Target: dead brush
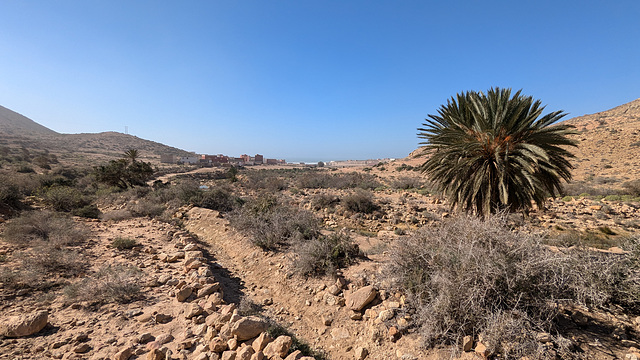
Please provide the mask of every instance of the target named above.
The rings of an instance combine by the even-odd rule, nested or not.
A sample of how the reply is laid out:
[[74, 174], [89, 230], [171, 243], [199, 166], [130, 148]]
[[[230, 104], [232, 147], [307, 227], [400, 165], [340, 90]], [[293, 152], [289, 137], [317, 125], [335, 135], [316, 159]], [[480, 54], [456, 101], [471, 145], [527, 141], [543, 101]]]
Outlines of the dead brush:
[[[518, 358], [525, 353], [531, 359], [544, 359], [548, 354], [538, 348], [539, 344], [526, 335], [542, 331], [552, 333], [556, 342], [555, 351], [564, 358], [576, 357], [558, 332], [555, 321], [559, 310], [558, 301], [595, 308], [619, 306], [634, 310], [640, 303], [638, 273], [640, 255], [640, 251], [634, 250], [628, 255], [615, 255], [596, 252], [581, 248], [553, 252], [543, 245], [541, 237], [512, 232], [505, 226], [504, 217], [492, 217], [486, 220], [469, 217], [458, 217], [446, 221], [434, 228], [423, 228], [407, 238], [400, 238], [392, 251], [391, 258], [385, 271], [387, 278], [393, 286], [399, 287], [409, 294], [415, 307], [417, 322], [428, 346], [443, 344], [459, 344], [464, 336], [487, 339], [489, 348], [510, 358]], [[640, 249], [636, 238], [627, 248]]]
[[64, 293], [67, 298], [80, 301], [86, 301], [94, 304], [117, 303], [127, 303], [141, 298], [141, 289], [139, 283], [143, 273], [138, 269], [131, 266], [116, 265], [114, 266], [105, 266], [92, 276], [84, 278], [76, 283], [69, 285], [64, 289]]

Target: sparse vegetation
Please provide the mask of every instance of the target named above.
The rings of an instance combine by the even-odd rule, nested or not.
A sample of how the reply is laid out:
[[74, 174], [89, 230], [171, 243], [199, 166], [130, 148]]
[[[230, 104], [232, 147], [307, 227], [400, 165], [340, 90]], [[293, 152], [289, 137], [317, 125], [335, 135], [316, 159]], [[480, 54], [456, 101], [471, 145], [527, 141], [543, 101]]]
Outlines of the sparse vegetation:
[[118, 237], [114, 238], [111, 244], [112, 247], [117, 249], [120, 250], [126, 250], [131, 249], [138, 245], [137, 241], [134, 239], [126, 237]]
[[94, 275], [83, 279], [66, 287], [64, 290], [65, 295], [70, 299], [82, 301], [87, 301], [94, 304], [117, 303], [127, 303], [141, 298], [140, 285], [141, 271], [134, 267], [117, 265], [119, 266], [107, 266], [102, 268]]
[[48, 211], [34, 211], [24, 213], [19, 217], [14, 219], [8, 223], [2, 235], [5, 240], [15, 244], [25, 246], [38, 241], [48, 242], [57, 246], [62, 246], [78, 244], [85, 240], [88, 234], [87, 230], [74, 223], [73, 220], [61, 214]]
[[344, 207], [348, 210], [358, 213], [363, 213], [367, 214], [376, 211], [379, 207], [374, 201], [371, 192], [360, 190], [355, 192], [344, 197], [341, 202]]
[[293, 249], [297, 256], [293, 266], [304, 275], [314, 275], [333, 274], [338, 269], [349, 265], [356, 261], [356, 259], [362, 255], [358, 247], [348, 235], [344, 233], [333, 233], [329, 235], [322, 235], [303, 241], [298, 242]]
[[561, 356], [571, 357], [570, 349], [555, 323], [560, 310], [554, 303], [558, 299], [595, 308], [603, 308], [617, 304], [635, 309], [640, 305], [638, 293], [640, 268], [637, 258], [638, 238], [631, 240], [628, 248], [633, 249], [628, 256], [613, 255], [576, 248], [560, 252], [553, 252], [546, 248], [538, 237], [510, 232], [500, 220], [493, 217], [485, 221], [476, 218], [462, 217], [446, 221], [435, 229], [424, 229], [411, 236], [399, 240], [389, 263], [388, 273], [392, 283], [404, 289], [414, 297], [419, 324], [427, 344], [432, 345], [443, 343], [457, 344], [466, 335], [481, 336], [491, 352], [509, 358], [527, 357], [534, 359], [545, 358], [545, 349], [535, 338], [536, 331], [545, 331], [553, 333], [554, 350]]
[[279, 202], [271, 196], [265, 195], [247, 202], [244, 207], [229, 214], [229, 221], [236, 229], [248, 235], [251, 241], [256, 245], [266, 249], [275, 250], [282, 246], [286, 247], [298, 242], [315, 238], [319, 235], [319, 221], [310, 212], [298, 209]]

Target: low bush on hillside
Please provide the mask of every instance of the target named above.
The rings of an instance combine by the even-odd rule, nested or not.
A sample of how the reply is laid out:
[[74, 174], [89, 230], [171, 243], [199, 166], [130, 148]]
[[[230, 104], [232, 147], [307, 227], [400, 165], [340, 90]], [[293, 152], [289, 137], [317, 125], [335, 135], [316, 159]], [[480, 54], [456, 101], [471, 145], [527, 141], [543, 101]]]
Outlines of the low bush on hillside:
[[236, 207], [241, 204], [241, 199], [232, 195], [231, 191], [225, 188], [216, 187], [211, 189], [203, 190], [198, 193], [190, 199], [191, 205], [219, 211], [227, 212], [232, 210]]
[[53, 186], [42, 190], [42, 196], [44, 203], [54, 210], [56, 211], [69, 212], [85, 207], [91, 203], [91, 199], [83, 194], [81, 191], [69, 186]]
[[140, 283], [142, 276], [142, 272], [134, 267], [117, 265], [119, 266], [107, 266], [100, 269], [95, 275], [85, 278], [80, 281], [70, 285], [64, 289], [64, 294], [70, 299], [80, 301], [86, 301], [94, 304], [117, 303], [127, 303], [142, 298]]
[[15, 244], [28, 245], [35, 241], [42, 241], [51, 243], [57, 246], [63, 246], [79, 244], [84, 241], [88, 234], [88, 231], [63, 214], [46, 211], [33, 211], [27, 212], [7, 223], [5, 230], [2, 235], [4, 239]]
[[369, 191], [360, 190], [346, 196], [342, 199], [341, 204], [348, 210], [358, 213], [364, 213], [366, 214], [371, 213], [379, 209], [379, 206], [374, 202], [372, 194]]
[[640, 303], [640, 238], [630, 239], [624, 248], [631, 252], [625, 256], [592, 251], [579, 247], [554, 252], [543, 245], [539, 237], [511, 232], [502, 220], [494, 217], [484, 221], [476, 218], [462, 217], [446, 221], [434, 228], [423, 228], [411, 236], [400, 238], [394, 248], [386, 271], [392, 284], [401, 288], [413, 297], [417, 320], [427, 345], [459, 344], [464, 336], [481, 337], [491, 352], [509, 358], [541, 359], [548, 355], [535, 337], [537, 331], [552, 332], [556, 352], [563, 358], [572, 356], [570, 342], [559, 334], [554, 321], [559, 314], [558, 299], [593, 308], [620, 306], [636, 312]]
[[318, 194], [311, 199], [311, 205], [313, 209], [317, 211], [326, 208], [333, 208], [340, 203], [340, 199], [338, 196], [329, 194]]
[[13, 180], [12, 177], [2, 174], [0, 174], [0, 205], [7, 206], [11, 208], [17, 209], [21, 207], [21, 201], [24, 197], [20, 190], [19, 186], [16, 181]]
[[297, 177], [297, 186], [300, 188], [309, 188], [316, 189], [323, 188], [346, 189], [358, 188], [365, 189], [374, 189], [381, 185], [374, 175], [358, 173], [356, 172], [340, 174], [332, 174], [326, 171], [309, 171], [303, 174], [302, 174]]
[[286, 190], [289, 186], [288, 178], [293, 174], [289, 174], [277, 171], [269, 170], [259, 170], [245, 173], [246, 180], [242, 184], [250, 189], [257, 190], [265, 190], [270, 192], [274, 192]]
[[298, 255], [294, 263], [294, 268], [304, 275], [314, 275], [333, 274], [337, 269], [345, 267], [355, 262], [357, 258], [362, 256], [358, 246], [348, 234], [342, 233], [333, 233], [329, 235], [321, 235], [305, 241], [301, 241], [296, 244], [293, 250]]
[[124, 237], [117, 237], [111, 242], [111, 246], [119, 250], [126, 250], [131, 249], [138, 245], [135, 239]]
[[640, 180], [633, 180], [635, 181], [630, 181], [623, 184], [623, 187], [628, 194], [633, 196], [635, 197], [639, 197], [640, 195]]
[[246, 203], [242, 208], [230, 213], [228, 218], [232, 226], [241, 232], [246, 234], [255, 245], [265, 249], [275, 250], [283, 246], [288, 246], [299, 241], [311, 239], [319, 235], [319, 221], [312, 213], [279, 203], [275, 198], [269, 195], [264, 195]]
[[402, 190], [415, 189], [419, 189], [424, 186], [424, 182], [422, 179], [415, 177], [400, 177], [391, 181], [390, 188]]

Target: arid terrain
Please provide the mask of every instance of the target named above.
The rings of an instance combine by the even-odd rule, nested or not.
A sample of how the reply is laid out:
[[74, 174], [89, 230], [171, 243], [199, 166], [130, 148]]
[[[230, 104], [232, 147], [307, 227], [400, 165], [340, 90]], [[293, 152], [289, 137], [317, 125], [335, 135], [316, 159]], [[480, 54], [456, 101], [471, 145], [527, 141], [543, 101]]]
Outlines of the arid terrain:
[[[414, 239], [453, 230], [448, 225], [479, 226], [451, 210], [445, 198], [434, 192], [418, 167], [424, 160], [415, 153], [406, 158], [370, 167], [340, 169], [291, 166], [245, 168], [236, 174], [224, 169], [167, 169], [162, 176], [148, 179], [149, 185], [120, 189], [100, 182], [91, 166], [109, 162], [130, 149], [141, 150], [139, 161], [158, 163], [160, 153], [180, 150], [118, 133], [64, 135], [55, 133], [3, 110], [0, 143], [4, 150], [0, 173], [0, 359], [363, 359], [555, 359], [639, 359], [640, 313], [635, 295], [624, 292], [638, 284], [638, 274], [628, 269], [636, 250], [627, 247], [640, 233], [640, 99], [610, 110], [568, 120], [578, 131], [572, 183], [565, 185], [565, 193], [526, 215], [505, 215], [487, 231], [528, 254], [547, 256], [548, 265], [523, 263], [489, 264], [479, 268], [519, 271], [537, 266], [577, 273], [575, 283], [591, 285], [575, 290], [579, 297], [539, 301], [530, 307], [554, 315], [549, 327], [517, 327], [517, 315], [508, 323], [494, 322], [493, 332], [481, 329], [457, 338], [448, 330], [431, 344], [425, 320], [437, 318], [437, 306], [428, 315], [405, 279], [415, 279], [396, 266]], [[477, 268], [467, 268], [449, 284], [452, 293], [464, 294], [457, 312], [443, 317], [454, 319], [477, 303], [465, 300], [486, 298]], [[494, 259], [492, 253], [464, 251], [465, 242], [451, 243], [451, 254], [456, 244], [478, 264]], [[542, 294], [552, 287], [564, 296], [574, 283], [550, 284], [535, 291]], [[533, 250], [512, 244], [512, 237], [541, 243]], [[495, 338], [517, 339], [506, 345]], [[521, 297], [517, 306], [533, 299]], [[531, 279], [550, 275], [541, 272]]]

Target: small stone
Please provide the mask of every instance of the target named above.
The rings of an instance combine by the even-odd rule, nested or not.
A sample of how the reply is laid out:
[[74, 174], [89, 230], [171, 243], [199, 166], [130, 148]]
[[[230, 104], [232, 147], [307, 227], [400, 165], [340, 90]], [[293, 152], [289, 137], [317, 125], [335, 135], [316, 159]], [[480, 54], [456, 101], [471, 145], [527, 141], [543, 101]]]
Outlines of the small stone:
[[250, 346], [244, 346], [237, 350], [236, 359], [237, 360], [249, 360], [251, 359], [253, 354], [255, 354], [255, 350]]
[[256, 351], [254, 352], [259, 352], [263, 350], [267, 345], [268, 344], [273, 341], [273, 339], [268, 333], [264, 332], [262, 332], [252, 343], [252, 348]]
[[170, 334], [162, 334], [158, 336], [157, 336], [155, 341], [162, 345], [170, 342], [174, 340], [174, 337]]
[[133, 348], [129, 346], [121, 350], [114, 355], [113, 360], [128, 360], [133, 354]]
[[324, 315], [320, 318], [322, 318], [322, 323], [326, 326], [331, 326], [332, 322], [333, 322], [333, 318], [330, 316]]
[[214, 352], [220, 353], [226, 350], [228, 346], [226, 341], [225, 340], [221, 338], [216, 336], [210, 341], [209, 345], [209, 349]]
[[377, 292], [374, 287], [370, 285], [362, 288], [350, 294], [346, 298], [346, 304], [348, 308], [355, 311], [359, 311], [366, 307], [369, 303], [375, 299]]
[[82, 343], [73, 348], [73, 352], [78, 353], [85, 353], [91, 350], [93, 348], [87, 343]]
[[335, 296], [339, 294], [341, 290], [338, 286], [334, 285], [331, 285], [327, 290], [330, 294]]
[[474, 352], [486, 359], [488, 357], [489, 353], [488, 349], [483, 343], [479, 342], [478, 342], [476, 346]]
[[333, 328], [330, 333], [333, 339], [336, 340], [346, 339], [350, 337], [349, 331], [345, 328]]
[[236, 358], [236, 351], [229, 350], [223, 352], [221, 358], [219, 359], [224, 360], [235, 360]]
[[185, 313], [185, 318], [190, 319], [196, 316], [200, 315], [205, 311], [202, 307], [197, 304], [190, 304], [187, 308], [186, 312]]
[[156, 323], [162, 324], [170, 322], [172, 320], [172, 316], [167, 314], [166, 314], [159, 313], [154, 315], [154, 319]]
[[139, 344], [144, 344], [149, 342], [155, 340], [155, 337], [149, 333], [142, 333], [144, 334], [140, 334], [137, 340]]
[[396, 342], [401, 336], [401, 334], [397, 327], [393, 326], [391, 326], [388, 331], [387, 333], [388, 337], [391, 342]]
[[541, 343], [547, 343], [552, 341], [552, 338], [550, 334], [545, 332], [541, 332], [536, 335], [536, 340]]
[[190, 286], [185, 286], [176, 293], [176, 297], [179, 302], [183, 302], [187, 300], [188, 297], [192, 294], [193, 290]]
[[470, 336], [466, 336], [463, 338], [462, 347], [462, 348], [464, 352], [470, 352], [473, 346], [473, 338]]
[[284, 360], [298, 360], [302, 358], [303, 356], [300, 350], [296, 350], [287, 356]]
[[394, 316], [395, 315], [393, 310], [389, 309], [381, 311], [378, 315], [378, 319], [383, 322], [386, 321], [391, 320]]
[[197, 293], [197, 297], [200, 298], [207, 296], [211, 294], [212, 294], [220, 289], [220, 284], [216, 282], [216, 283], [206, 285], [201, 288]]
[[362, 347], [357, 347], [355, 350], [355, 359], [358, 360], [364, 360], [368, 355], [368, 351], [366, 348]]
[[350, 316], [350, 319], [355, 320], [361, 320], [363, 317], [362, 313], [358, 312], [352, 312]]

